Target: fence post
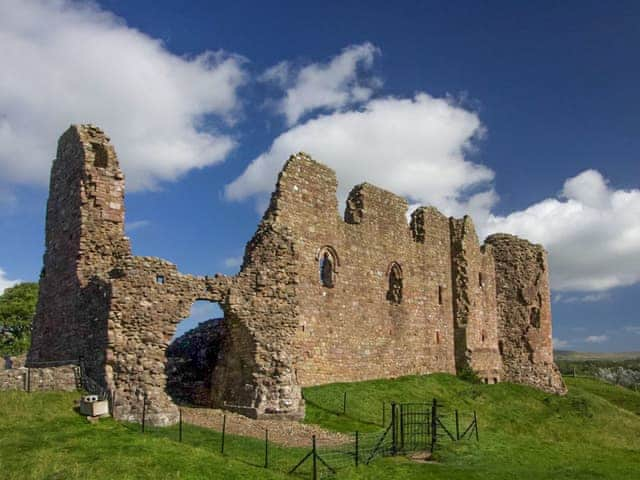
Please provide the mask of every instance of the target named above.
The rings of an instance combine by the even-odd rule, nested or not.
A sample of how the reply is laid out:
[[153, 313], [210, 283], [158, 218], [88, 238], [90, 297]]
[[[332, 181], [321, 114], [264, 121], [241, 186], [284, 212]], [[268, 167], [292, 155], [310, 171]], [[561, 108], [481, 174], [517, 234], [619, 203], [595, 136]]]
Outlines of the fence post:
[[345, 391], [343, 395], [343, 415], [346, 415], [347, 405], [347, 392]]
[[222, 433], [221, 444], [221, 454], [224, 454], [225, 437], [226, 427], [226, 414], [224, 414], [223, 417]]
[[114, 390], [109, 390], [109, 410], [111, 414], [111, 416], [115, 418], [115, 399], [116, 391]]
[[265, 453], [264, 468], [268, 468], [268, 456], [269, 452], [268, 447], [268, 429], [265, 429]]
[[357, 430], [355, 433], [355, 466], [358, 467], [359, 463], [359, 433]]
[[404, 424], [404, 417], [405, 417], [404, 413], [404, 409], [405, 405], [401, 403], [400, 406], [400, 438], [400, 450], [404, 452], [405, 445]]
[[455, 415], [456, 433], [456, 440], [460, 440], [459, 431], [459, 413], [457, 409], [455, 411]]
[[144, 433], [145, 433], [146, 410], [147, 400], [146, 395], [147, 394], [143, 395], [143, 400], [142, 419], [141, 432]]
[[437, 440], [437, 400], [434, 398], [432, 402], [431, 415], [431, 453], [434, 452]]
[[382, 427], [384, 427], [386, 423], [386, 406], [385, 401], [382, 401]]
[[83, 389], [86, 389], [85, 380], [85, 371], [84, 360], [84, 356], [80, 355], [78, 359], [79, 368], [80, 372], [80, 377], [81, 385]]
[[183, 409], [179, 408], [179, 441], [182, 442], [183, 438], [183, 419], [182, 410]]
[[392, 455], [396, 456], [397, 450], [397, 437], [396, 426], [397, 428], [396, 419], [396, 406], [395, 402], [391, 402], [391, 420], [392, 426], [391, 424], [392, 436]]
[[313, 468], [313, 480], [317, 480], [317, 462], [316, 441], [316, 437], [314, 434], [312, 437], [312, 452], [313, 460], [312, 458]]
[[30, 393], [31, 393], [31, 368], [27, 368], [27, 392]]
[[479, 441], [478, 424], [476, 412], [474, 409], [474, 420], [475, 428], [476, 440]]

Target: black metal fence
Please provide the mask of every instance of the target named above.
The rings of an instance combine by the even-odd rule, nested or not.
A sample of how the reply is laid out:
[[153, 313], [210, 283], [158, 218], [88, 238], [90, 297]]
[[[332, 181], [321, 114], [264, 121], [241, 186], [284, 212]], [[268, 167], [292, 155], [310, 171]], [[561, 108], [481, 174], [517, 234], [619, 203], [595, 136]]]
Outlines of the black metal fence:
[[476, 412], [462, 414], [459, 410], [447, 411], [444, 405], [433, 399], [432, 403], [391, 403], [389, 411], [390, 423], [383, 431], [363, 434], [355, 431], [352, 441], [338, 446], [333, 445], [321, 446], [313, 436], [311, 448], [288, 473], [294, 473], [306, 463], [312, 464], [312, 476], [314, 480], [325, 474], [336, 474], [340, 469], [361, 464], [368, 464], [378, 456], [387, 456], [404, 455], [416, 452], [428, 452], [432, 454], [442, 442], [467, 440], [474, 438], [479, 441], [478, 421]]
[[[433, 398], [432, 402], [412, 403], [381, 402], [381, 422], [362, 419], [366, 424], [383, 426], [380, 430], [373, 432], [353, 432], [340, 442], [319, 439], [314, 435], [309, 438], [309, 447], [306, 451], [300, 448], [282, 447], [270, 441], [268, 430], [264, 430], [264, 442], [254, 441], [249, 445], [236, 435], [227, 436], [227, 416], [223, 414], [219, 431], [213, 430], [206, 440], [207, 448], [215, 447], [222, 454], [230, 454], [239, 459], [243, 458], [250, 464], [298, 475], [309, 476], [315, 480], [327, 476], [334, 476], [340, 470], [366, 464], [381, 456], [407, 455], [416, 452], [433, 452], [445, 442], [455, 442], [474, 438], [479, 441], [478, 421], [476, 412], [461, 412], [450, 408]], [[113, 412], [114, 394], [87, 375], [82, 357], [76, 361], [64, 361], [78, 365], [74, 369], [78, 387], [109, 401], [110, 412]], [[146, 396], [142, 400], [140, 432], [167, 436], [168, 431], [160, 427], [148, 427], [147, 422], [148, 402]], [[177, 431], [169, 435], [181, 443], [184, 437], [183, 413], [180, 409]], [[350, 398], [345, 392], [338, 401], [341, 405], [336, 413], [347, 416]], [[296, 451], [300, 451], [300, 459], [294, 464], [292, 458]]]
[[432, 454], [439, 444], [448, 441], [458, 441], [475, 437], [476, 441], [479, 441], [478, 421], [476, 412], [462, 414], [459, 410], [449, 410], [441, 403], [434, 399], [431, 403], [391, 403], [391, 448], [392, 454], [401, 454], [429, 450]]

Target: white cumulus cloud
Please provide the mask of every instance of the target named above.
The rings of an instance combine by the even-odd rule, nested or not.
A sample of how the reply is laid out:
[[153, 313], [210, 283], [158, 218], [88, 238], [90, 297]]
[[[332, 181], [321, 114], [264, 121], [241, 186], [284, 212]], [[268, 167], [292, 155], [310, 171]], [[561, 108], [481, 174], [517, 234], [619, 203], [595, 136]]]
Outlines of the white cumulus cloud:
[[20, 280], [10, 280], [6, 275], [5, 271], [1, 268], [0, 269], [0, 295], [8, 288], [9, 288], [20, 282]]
[[640, 325], [628, 325], [623, 328], [623, 329], [625, 332], [640, 335]]
[[[611, 188], [602, 174], [594, 170], [587, 170], [567, 180], [559, 198], [545, 199], [521, 211], [514, 212], [506, 216], [490, 216], [481, 228], [482, 233], [503, 232], [513, 233], [543, 245], [549, 251], [552, 288], [561, 291], [604, 291], [615, 287], [631, 285], [640, 281], [640, 189], [618, 190]], [[586, 296], [581, 301], [599, 301], [607, 297]]]
[[552, 342], [553, 340], [553, 347], [556, 349], [568, 347], [569, 347], [571, 342], [554, 337], [553, 336]]
[[593, 335], [585, 338], [584, 341], [588, 343], [603, 343], [609, 340], [609, 337], [606, 335]]
[[[354, 185], [366, 181], [407, 197], [410, 201], [435, 205], [451, 214], [460, 214], [476, 205], [486, 210], [497, 198], [489, 185], [495, 174], [489, 168], [466, 159], [484, 130], [477, 115], [462, 108], [449, 99], [435, 98], [425, 93], [420, 93], [411, 99], [389, 98], [371, 100], [360, 110], [326, 114], [289, 129], [274, 140], [269, 149], [254, 159], [243, 173], [225, 188], [226, 197], [234, 201], [254, 196], [262, 200], [272, 191], [278, 172], [290, 154], [303, 150], [336, 171], [339, 183], [338, 197], [343, 200]], [[470, 199], [466, 197], [471, 187], [480, 187], [485, 189]]]
[[359, 73], [370, 69], [379, 50], [369, 42], [363, 44], [349, 46], [326, 63], [313, 63], [296, 70], [288, 61], [281, 62], [265, 71], [261, 80], [274, 83], [285, 90], [283, 98], [277, 102], [277, 110], [284, 115], [289, 125], [293, 125], [303, 116], [318, 109], [327, 109], [334, 110], [368, 100], [380, 84], [380, 80], [374, 77], [362, 79]]
[[190, 169], [207, 166], [223, 160], [236, 143], [232, 137], [208, 127], [213, 122], [232, 121], [238, 106], [237, 88], [246, 81], [242, 58], [220, 52], [207, 51], [191, 58], [178, 56], [168, 51], [160, 41], [127, 26], [123, 20], [91, 3], [82, 3], [65, 0], [0, 2], [0, 177], [4, 183], [27, 183], [46, 184], [58, 136], [72, 123], [95, 123], [104, 128], [116, 146], [131, 189], [153, 188], [159, 181], [175, 179]]

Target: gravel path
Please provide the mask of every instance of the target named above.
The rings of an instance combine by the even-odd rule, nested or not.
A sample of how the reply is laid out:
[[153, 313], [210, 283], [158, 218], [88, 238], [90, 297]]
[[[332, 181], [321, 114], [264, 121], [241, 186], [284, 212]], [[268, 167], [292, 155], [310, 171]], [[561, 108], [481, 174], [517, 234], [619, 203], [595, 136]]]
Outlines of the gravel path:
[[218, 409], [183, 407], [183, 418], [186, 423], [213, 429], [218, 431], [222, 430], [223, 415], [226, 415], [226, 433], [264, 439], [265, 429], [269, 428], [269, 441], [286, 446], [304, 447], [310, 446], [312, 435], [316, 435], [317, 445], [338, 445], [353, 441], [350, 435], [325, 430], [318, 426], [293, 421], [281, 420], [256, 420], [231, 412]]

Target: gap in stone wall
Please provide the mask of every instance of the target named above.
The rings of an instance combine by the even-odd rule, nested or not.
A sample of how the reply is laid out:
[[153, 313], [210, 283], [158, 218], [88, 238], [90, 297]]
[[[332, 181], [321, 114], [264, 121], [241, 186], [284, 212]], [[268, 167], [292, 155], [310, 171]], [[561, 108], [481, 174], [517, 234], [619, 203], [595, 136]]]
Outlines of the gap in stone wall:
[[218, 303], [200, 300], [193, 303], [190, 316], [179, 323], [176, 329], [172, 342], [189, 331], [197, 327], [201, 323], [213, 319], [222, 319], [224, 315], [223, 311]]
[[223, 313], [218, 303], [206, 301], [195, 301], [191, 309], [191, 316], [181, 321], [178, 325], [173, 339], [166, 352], [167, 361], [166, 366], [167, 384], [166, 391], [175, 404], [210, 406], [211, 402], [211, 376], [216, 363], [221, 345], [224, 325]]

